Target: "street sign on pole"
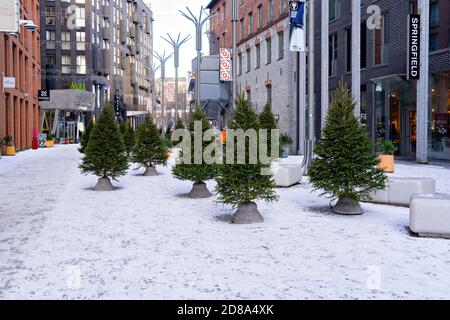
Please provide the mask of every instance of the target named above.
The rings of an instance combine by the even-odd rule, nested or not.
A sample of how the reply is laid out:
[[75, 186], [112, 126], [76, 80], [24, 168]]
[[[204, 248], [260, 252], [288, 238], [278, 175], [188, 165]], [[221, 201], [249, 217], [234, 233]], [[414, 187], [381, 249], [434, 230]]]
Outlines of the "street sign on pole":
[[20, 11], [20, 0], [0, 0], [0, 11], [2, 14], [2, 19], [0, 19], [0, 32], [11, 33], [19, 33]]
[[290, 39], [290, 51], [302, 52], [306, 50], [306, 45], [304, 25], [304, 21], [305, 3], [297, 1], [290, 1], [290, 16], [291, 16], [290, 20], [292, 28]]
[[226, 48], [220, 48], [220, 81], [228, 82], [233, 80], [232, 77], [232, 67], [231, 54], [231, 50]]
[[38, 101], [50, 101], [50, 90], [38, 90]]

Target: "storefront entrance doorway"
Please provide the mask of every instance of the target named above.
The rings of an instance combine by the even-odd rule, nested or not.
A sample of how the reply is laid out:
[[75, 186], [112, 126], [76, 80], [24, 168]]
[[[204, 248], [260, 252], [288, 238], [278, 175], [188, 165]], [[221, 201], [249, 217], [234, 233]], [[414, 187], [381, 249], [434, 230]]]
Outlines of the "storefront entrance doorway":
[[414, 160], [416, 156], [417, 127], [417, 112], [415, 106], [402, 106], [401, 109], [401, 117], [400, 121], [401, 125], [401, 129], [400, 148], [399, 153], [401, 157], [410, 160]]

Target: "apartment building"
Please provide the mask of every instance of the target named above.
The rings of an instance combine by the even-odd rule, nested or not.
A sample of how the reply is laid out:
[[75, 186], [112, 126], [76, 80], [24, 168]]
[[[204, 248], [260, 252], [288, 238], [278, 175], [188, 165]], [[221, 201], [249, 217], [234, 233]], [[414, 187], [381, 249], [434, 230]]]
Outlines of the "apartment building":
[[106, 102], [113, 102], [117, 92], [128, 111], [146, 111], [151, 105], [151, 84], [152, 78], [150, 66], [153, 62], [152, 52], [153, 44], [153, 14], [149, 7], [141, 0], [42, 0], [41, 4], [42, 54], [43, 67], [42, 72], [42, 87], [46, 89], [70, 89], [74, 84], [96, 94], [95, 113], [97, 113]]
[[[31, 147], [33, 132], [34, 129], [39, 130], [40, 126], [39, 117], [40, 113], [38, 99], [38, 91], [40, 88], [40, 74], [41, 70], [40, 57], [40, 31], [39, 27], [34, 31], [28, 31], [25, 27], [20, 27], [20, 33], [16, 34], [0, 33], [0, 70], [2, 78], [0, 82], [0, 138], [8, 134], [13, 136], [14, 142], [16, 149], [21, 150]], [[40, 5], [38, 0], [20, 0], [20, 18], [23, 20], [31, 20], [39, 26], [39, 15]], [[4, 77], [13, 78], [15, 83], [13, 88], [4, 88]]]

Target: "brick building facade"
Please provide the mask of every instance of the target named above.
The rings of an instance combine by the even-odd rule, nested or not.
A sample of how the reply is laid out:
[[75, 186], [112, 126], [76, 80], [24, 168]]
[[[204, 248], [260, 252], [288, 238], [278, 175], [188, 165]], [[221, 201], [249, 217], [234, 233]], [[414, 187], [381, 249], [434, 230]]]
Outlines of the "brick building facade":
[[[2, 77], [15, 77], [15, 88], [3, 88], [3, 81], [0, 81], [0, 138], [8, 134], [13, 136], [16, 149], [21, 150], [31, 147], [33, 132], [34, 129], [39, 130], [40, 126], [39, 119], [39, 105], [37, 95], [40, 88], [40, 32], [39, 28], [33, 32], [27, 31], [24, 27], [20, 27], [20, 34], [12, 34], [0, 33], [0, 70]], [[35, 24], [39, 26], [39, 0], [20, 0], [20, 17], [24, 20], [32, 20]]]
[[[296, 97], [296, 63], [297, 55], [293, 55], [289, 49], [290, 30], [288, 0], [259, 0], [255, 1], [238, 1], [237, 53], [237, 62], [238, 86], [240, 90], [251, 102], [256, 112], [260, 113], [266, 103], [270, 103], [281, 131], [290, 135], [294, 140], [294, 146], [297, 145], [297, 126], [298, 111]], [[221, 47], [232, 48], [232, 28], [230, 16], [232, 4], [230, 0], [217, 0], [210, 2], [207, 7], [211, 13], [216, 13], [216, 17], [210, 23], [210, 48], [211, 54], [217, 54]]]

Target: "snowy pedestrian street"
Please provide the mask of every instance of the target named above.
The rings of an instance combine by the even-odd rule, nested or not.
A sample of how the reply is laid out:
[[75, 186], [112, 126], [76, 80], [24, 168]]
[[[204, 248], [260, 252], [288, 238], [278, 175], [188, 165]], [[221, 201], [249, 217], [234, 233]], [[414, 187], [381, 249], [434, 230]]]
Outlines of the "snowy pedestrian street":
[[[364, 204], [365, 214], [361, 216], [341, 216], [330, 213], [328, 201], [313, 193], [305, 178], [301, 184], [288, 189], [277, 189], [279, 202], [268, 205], [263, 202], [257, 202], [266, 222], [253, 225], [233, 225], [229, 221], [233, 208], [218, 204], [215, 197], [208, 199], [190, 199], [185, 196], [192, 184], [173, 179], [170, 168], [156, 167], [161, 174], [155, 177], [140, 177], [142, 171], [130, 169], [128, 175], [113, 184], [118, 188], [112, 192], [95, 192], [90, 189], [97, 181], [97, 177], [81, 175], [78, 166], [80, 155], [76, 145], [59, 146], [55, 148], [21, 152], [15, 157], [1, 157], [0, 166], [0, 299], [340, 299], [450, 299], [450, 240], [412, 237], [409, 233], [409, 208]], [[412, 163], [399, 163], [395, 176], [432, 177], [436, 179], [437, 191], [450, 193], [450, 168], [437, 165], [419, 165]], [[209, 189], [214, 190], [214, 182], [208, 182]]]

